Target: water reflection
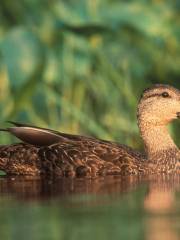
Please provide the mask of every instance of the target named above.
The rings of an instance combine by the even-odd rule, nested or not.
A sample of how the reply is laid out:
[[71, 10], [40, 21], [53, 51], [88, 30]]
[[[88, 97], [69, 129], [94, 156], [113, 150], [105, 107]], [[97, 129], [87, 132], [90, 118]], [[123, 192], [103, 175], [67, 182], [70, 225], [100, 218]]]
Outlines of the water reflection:
[[149, 187], [149, 194], [145, 198], [144, 202], [144, 206], [147, 211], [152, 214], [146, 221], [146, 234], [148, 240], [157, 240], [162, 239], [167, 240], [171, 239], [172, 240], [179, 240], [179, 232], [180, 228], [176, 229], [179, 224], [179, 211], [180, 207], [178, 199], [176, 195], [179, 190], [180, 184], [179, 180], [180, 180], [178, 176], [174, 177], [170, 176], [172, 177], [167, 177], [157, 178], [152, 182], [150, 182]]
[[[84, 239], [108, 239], [113, 237], [113, 239], [145, 239], [149, 240], [164, 239], [169, 239], [174, 240], [179, 239], [180, 204], [179, 202], [180, 176], [159, 176], [155, 177], [142, 177], [144, 178], [132, 177], [123, 178], [117, 177], [112, 177], [93, 179], [72, 179], [52, 180], [25, 178], [20, 177], [12, 178], [0, 178], [0, 227], [1, 235], [9, 239], [23, 239], [24, 234], [23, 230], [19, 227], [23, 223], [30, 232], [40, 226], [41, 231], [37, 233], [30, 239], [44, 239], [48, 235], [50, 239], [75, 239]], [[16, 234], [12, 231], [16, 228]], [[7, 233], [12, 235], [7, 237]]]
[[24, 200], [29, 201], [35, 200], [39, 201], [48, 200], [60, 199], [67, 196], [82, 195], [80, 194], [98, 196], [102, 195], [107, 195], [110, 197], [116, 196], [122, 193], [135, 189], [141, 183], [142, 183], [141, 179], [133, 177], [122, 178], [116, 177], [112, 177], [93, 179], [56, 179], [52, 180], [40, 179], [34, 179], [30, 177], [25, 178], [23, 177], [13, 177], [9, 178], [0, 178], [0, 192], [1, 196], [5, 196], [9, 198], [16, 198], [20, 200]]
[[178, 175], [175, 177], [169, 177], [155, 178], [153, 181], [149, 182], [149, 190], [148, 194], [145, 198], [144, 201], [144, 205], [145, 209], [152, 213], [166, 213], [174, 211], [176, 206], [176, 198], [175, 194], [179, 189], [180, 184]]

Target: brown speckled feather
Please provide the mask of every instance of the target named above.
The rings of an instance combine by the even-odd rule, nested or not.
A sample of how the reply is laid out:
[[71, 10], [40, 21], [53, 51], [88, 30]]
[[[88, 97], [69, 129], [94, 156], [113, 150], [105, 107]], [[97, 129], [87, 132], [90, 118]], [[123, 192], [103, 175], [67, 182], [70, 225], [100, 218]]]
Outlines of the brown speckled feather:
[[[23, 143], [21, 144], [16, 144], [8, 146], [1, 146], [0, 150], [1, 168], [10, 174], [38, 175], [43, 174], [70, 177], [76, 176], [79, 177], [90, 176], [94, 177], [100, 175], [110, 175], [119, 174], [126, 175], [130, 173], [135, 174], [137, 173], [137, 163], [144, 161], [143, 155], [137, 152], [134, 152], [131, 148], [113, 143], [107, 142], [100, 143], [98, 140], [88, 140], [81, 141], [68, 141], [61, 143], [57, 143], [50, 146], [38, 147]], [[132, 158], [135, 160], [133, 165]]]

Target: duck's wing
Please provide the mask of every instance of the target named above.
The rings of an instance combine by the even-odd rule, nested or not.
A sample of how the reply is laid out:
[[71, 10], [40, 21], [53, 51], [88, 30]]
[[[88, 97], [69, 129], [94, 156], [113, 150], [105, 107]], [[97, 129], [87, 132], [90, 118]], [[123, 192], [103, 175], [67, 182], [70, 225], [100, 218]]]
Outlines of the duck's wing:
[[0, 129], [0, 131], [5, 131], [10, 133], [18, 138], [24, 142], [35, 146], [46, 146], [57, 143], [61, 141], [65, 141], [65, 140], [62, 135], [61, 137], [58, 133], [58, 132], [48, 129], [35, 127], [30, 125], [13, 122], [10, 122], [15, 125], [14, 127], [10, 127], [5, 129]]
[[13, 121], [6, 121], [9, 123], [14, 125], [14, 126], [23, 128], [26, 127], [35, 129], [40, 130], [44, 130], [58, 135], [61, 133], [57, 131], [51, 129], [38, 127], [33, 125], [21, 123]]
[[86, 141], [90, 140], [99, 141], [97, 140], [89, 137], [64, 133], [59, 132], [51, 129], [46, 128], [42, 128], [27, 124], [20, 123], [12, 121], [7, 121], [10, 123], [14, 125], [14, 127], [10, 127], [5, 129], [0, 129], [0, 131], [5, 131], [15, 136], [22, 141], [29, 144], [36, 146], [47, 146], [61, 142], [81, 141]]
[[[91, 140], [98, 141], [98, 139], [95, 139], [91, 137], [78, 135], [65, 133], [50, 129], [46, 128], [43, 128], [27, 124], [12, 121], [8, 121], [8, 123], [10, 123], [14, 125], [16, 127], [4, 129], [0, 129], [0, 131], [5, 131], [9, 132], [14, 135], [21, 140], [27, 143], [29, 143], [33, 145], [41, 146], [50, 145], [56, 143], [60, 141], [82, 141]], [[38, 140], [33, 139], [31, 138], [35, 138]]]
[[100, 139], [98, 139], [86, 136], [68, 134], [45, 128], [42, 128], [26, 124], [19, 123], [10, 121], [11, 124], [15, 125], [14, 127], [10, 127], [6, 129], [0, 129], [0, 131], [6, 131], [10, 133], [18, 138], [22, 141], [29, 144], [36, 146], [48, 146], [56, 144], [60, 146], [60, 148], [73, 149], [71, 148], [79, 149], [80, 152], [85, 150], [86, 152], [90, 152], [101, 157], [103, 159], [108, 158], [112, 158], [118, 156], [117, 152], [122, 153], [123, 157], [127, 153], [130, 155], [134, 155], [135, 158], [140, 159], [142, 158], [142, 154], [128, 146], [124, 145], [118, 143]]
[[52, 170], [56, 164], [61, 170], [65, 176], [77, 176], [82, 177], [87, 176], [110, 175], [123, 174], [121, 175], [132, 174], [137, 174], [139, 166], [145, 164], [141, 161], [142, 157], [141, 153], [137, 154], [131, 148], [127, 148], [122, 145], [116, 145], [112, 143], [99, 142], [94, 139], [85, 141], [58, 142], [60, 143], [45, 147], [39, 148], [39, 155], [46, 167], [47, 171], [50, 171], [50, 166]]
[[[27, 169], [27, 165], [30, 164], [32, 169], [32, 173], [36, 175], [33, 171], [43, 172], [53, 174], [57, 174], [63, 176], [91, 176], [114, 174], [130, 174], [128, 173], [136, 174], [138, 171], [138, 167], [144, 164], [139, 160], [143, 160], [143, 156], [129, 147], [117, 143], [76, 135], [64, 134], [48, 129], [44, 129], [32, 126], [16, 123], [14, 127], [6, 128], [8, 129], [1, 129], [10, 133], [22, 140], [24, 143], [1, 147], [0, 153], [4, 155], [9, 154], [13, 151], [13, 159], [19, 164], [14, 164], [11, 169], [11, 173], [15, 172], [22, 174], [23, 169]], [[29, 163], [24, 166], [23, 166], [22, 160]], [[33, 161], [28, 160], [33, 158]], [[13, 166], [16, 166], [15, 170]], [[35, 164], [35, 167], [32, 165]]]
[[[65, 140], [68, 141], [68, 140], [72, 141], [76, 140], [74, 141], [79, 141], [93, 139], [93, 138], [88, 136], [84, 136], [72, 134], [65, 133], [50, 129], [46, 128], [43, 128], [27, 124], [15, 122], [13, 121], [7, 121], [17, 127], [19, 127], [23, 128], [28, 127], [32, 129], [32, 128], [38, 130], [38, 131], [42, 130], [59, 136], [61, 140]], [[2, 129], [1, 129], [2, 131], [4, 130]]]

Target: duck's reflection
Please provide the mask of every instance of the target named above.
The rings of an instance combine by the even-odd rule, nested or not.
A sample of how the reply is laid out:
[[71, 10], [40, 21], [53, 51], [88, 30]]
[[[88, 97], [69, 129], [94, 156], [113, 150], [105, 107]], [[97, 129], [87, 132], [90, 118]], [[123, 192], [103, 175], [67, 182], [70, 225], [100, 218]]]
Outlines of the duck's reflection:
[[[178, 176], [174, 177], [157, 178], [152, 181], [149, 186], [149, 194], [145, 198], [144, 202], [144, 206], [146, 210], [150, 215], [146, 221], [146, 235], [148, 240], [157, 240], [162, 239], [167, 240], [172, 239], [170, 240], [175, 240], [179, 239], [177, 223], [179, 219], [177, 211], [179, 209], [178, 202], [176, 198], [176, 192], [178, 191], [180, 184], [180, 178]], [[175, 215], [177, 217], [171, 217]]]
[[42, 200], [47, 199], [60, 198], [68, 195], [83, 194], [102, 195], [115, 196], [119, 196], [120, 194], [134, 190], [138, 188], [142, 185], [146, 186], [147, 190], [147, 193], [144, 197], [144, 208], [152, 213], [156, 212], [160, 213], [173, 208], [175, 203], [175, 193], [179, 190], [180, 184], [180, 176], [176, 175], [177, 176], [169, 176], [147, 177], [145, 176], [140, 178], [138, 177], [118, 177], [114, 176], [102, 178], [92, 179], [35, 179], [31, 177], [16, 177], [0, 178], [0, 195], [1, 197], [5, 196], [11, 198], [16, 198], [20, 200]]
[[180, 176], [159, 176], [155, 177], [145, 177], [141, 178], [135, 177], [122, 178], [116, 177], [110, 177], [94, 179], [72, 179], [50, 180], [36, 179], [16, 177], [17, 178], [0, 178], [0, 199], [6, 198], [11, 200], [15, 199], [18, 201], [32, 202], [37, 201], [41, 203], [48, 200], [48, 201], [61, 200], [65, 197], [71, 198], [77, 195], [87, 195], [85, 196], [94, 195], [98, 197], [91, 203], [94, 207], [94, 204], [104, 204], [104, 202], [98, 201], [104, 199], [103, 195], [108, 196], [108, 201], [121, 200], [121, 196], [125, 193], [134, 190], [138, 190], [143, 186], [144, 191], [142, 196], [142, 209], [144, 209], [144, 217], [145, 233], [146, 239], [150, 240], [169, 239], [174, 240], [179, 239], [178, 233], [180, 229], [177, 223], [179, 220], [179, 214], [180, 206], [178, 200], [177, 193], [179, 192], [180, 184]]
[[178, 231], [179, 230], [175, 228], [174, 223], [170, 219], [159, 217], [151, 219], [150, 219], [146, 221], [146, 239], [149, 240], [161, 240], [159, 239], [168, 240], [179, 240]]
[[10, 198], [15, 198], [19, 200], [34, 201], [34, 200], [38, 201], [60, 199], [67, 196], [72, 195], [78, 195], [82, 194], [89, 195], [103, 195], [114, 196], [132, 190], [136, 188], [140, 182], [139, 178], [130, 177], [126, 178], [112, 177], [93, 179], [56, 179], [52, 180], [52, 179], [47, 180], [43, 179], [35, 179], [28, 177], [29, 178], [15, 177], [9, 178], [0, 178], [0, 193], [1, 197], [4, 196]]

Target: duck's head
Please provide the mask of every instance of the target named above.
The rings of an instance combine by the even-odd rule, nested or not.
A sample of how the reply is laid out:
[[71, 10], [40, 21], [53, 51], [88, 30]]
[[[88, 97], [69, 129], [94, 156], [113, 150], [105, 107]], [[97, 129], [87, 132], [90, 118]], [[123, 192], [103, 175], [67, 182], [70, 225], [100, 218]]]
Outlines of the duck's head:
[[180, 91], [177, 89], [171, 86], [167, 85], [157, 84], [150, 88], [146, 89], [145, 89], [139, 102], [137, 115], [138, 115], [139, 124], [143, 123], [149, 126], [161, 126], [166, 125], [175, 119], [180, 118]]

